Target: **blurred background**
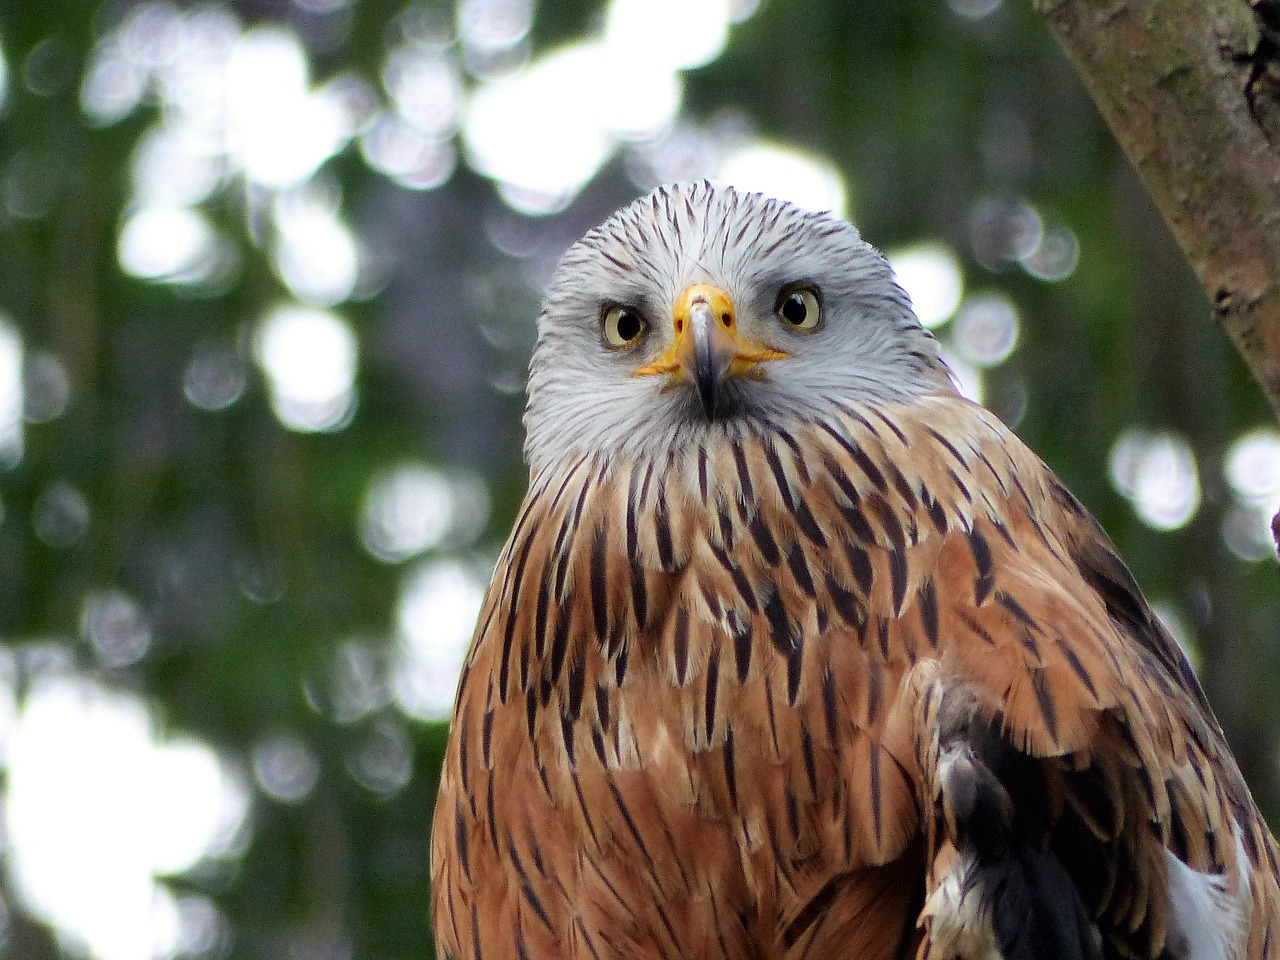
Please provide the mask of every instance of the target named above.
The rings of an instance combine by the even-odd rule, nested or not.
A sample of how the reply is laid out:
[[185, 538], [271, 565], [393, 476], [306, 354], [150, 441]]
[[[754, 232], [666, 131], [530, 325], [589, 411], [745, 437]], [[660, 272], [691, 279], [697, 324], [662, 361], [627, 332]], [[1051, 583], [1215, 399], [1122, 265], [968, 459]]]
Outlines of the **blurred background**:
[[454, 679], [493, 563], [524, 488], [519, 414], [540, 289], [566, 245], [620, 204], [664, 181], [708, 176], [846, 214], [890, 257], [924, 322], [938, 332], [962, 386], [1016, 428], [1100, 517], [1201, 674], [1265, 810], [1280, 816], [1279, 584], [1267, 521], [1280, 504], [1280, 434], [1163, 227], [1049, 34], [1023, 0], [426, 0], [0, 1], [0, 914], [0, 957], [416, 959], [429, 956], [427, 834]]

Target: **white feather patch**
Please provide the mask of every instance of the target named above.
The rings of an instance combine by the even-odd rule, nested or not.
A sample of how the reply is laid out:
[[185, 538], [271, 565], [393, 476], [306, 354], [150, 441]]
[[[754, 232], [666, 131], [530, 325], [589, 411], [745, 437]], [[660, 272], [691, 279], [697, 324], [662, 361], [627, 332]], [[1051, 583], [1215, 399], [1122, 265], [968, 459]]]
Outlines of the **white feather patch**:
[[1251, 895], [1247, 861], [1241, 840], [1236, 836], [1236, 860], [1238, 877], [1233, 889], [1228, 876], [1202, 873], [1189, 867], [1167, 851], [1169, 914], [1167, 949], [1177, 960], [1230, 960], [1243, 956], [1247, 941], [1247, 916]]

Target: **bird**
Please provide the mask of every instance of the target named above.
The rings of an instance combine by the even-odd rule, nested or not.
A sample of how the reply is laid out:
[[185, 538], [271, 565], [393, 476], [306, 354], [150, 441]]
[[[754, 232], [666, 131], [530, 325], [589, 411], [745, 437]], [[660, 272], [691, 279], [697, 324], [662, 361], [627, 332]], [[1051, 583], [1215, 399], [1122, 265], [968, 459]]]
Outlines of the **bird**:
[[1280, 956], [1277, 850], [1193, 671], [1096, 520], [1008, 426], [958, 391], [935, 337], [921, 325], [887, 261], [843, 218], [702, 180], [663, 186], [616, 212], [566, 251], [547, 286], [529, 370], [525, 421], [529, 487], [494, 571], [461, 673], [433, 818], [430, 877], [437, 956], [457, 960], [682, 960], [1137, 958], [1221, 960]]

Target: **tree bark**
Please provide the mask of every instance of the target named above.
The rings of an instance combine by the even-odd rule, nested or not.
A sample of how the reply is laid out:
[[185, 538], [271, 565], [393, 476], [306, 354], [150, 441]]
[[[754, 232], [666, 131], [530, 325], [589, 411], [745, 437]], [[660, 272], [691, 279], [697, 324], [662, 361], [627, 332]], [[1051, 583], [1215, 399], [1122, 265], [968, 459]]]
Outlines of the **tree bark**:
[[1263, 389], [1276, 415], [1280, 412], [1280, 0], [1033, 0], [1036, 10], [1048, 20], [1120, 144], [1139, 173], [1213, 303], [1218, 318]]

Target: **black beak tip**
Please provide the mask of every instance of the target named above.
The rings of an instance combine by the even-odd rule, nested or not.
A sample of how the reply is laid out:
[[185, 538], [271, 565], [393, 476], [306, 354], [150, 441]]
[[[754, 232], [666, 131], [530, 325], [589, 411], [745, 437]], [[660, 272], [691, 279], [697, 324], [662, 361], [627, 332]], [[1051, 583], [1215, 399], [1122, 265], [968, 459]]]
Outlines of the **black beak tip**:
[[696, 383], [698, 395], [704, 412], [708, 419], [714, 419], [717, 405], [719, 379], [707, 363], [705, 367], [700, 363], [697, 370]]

